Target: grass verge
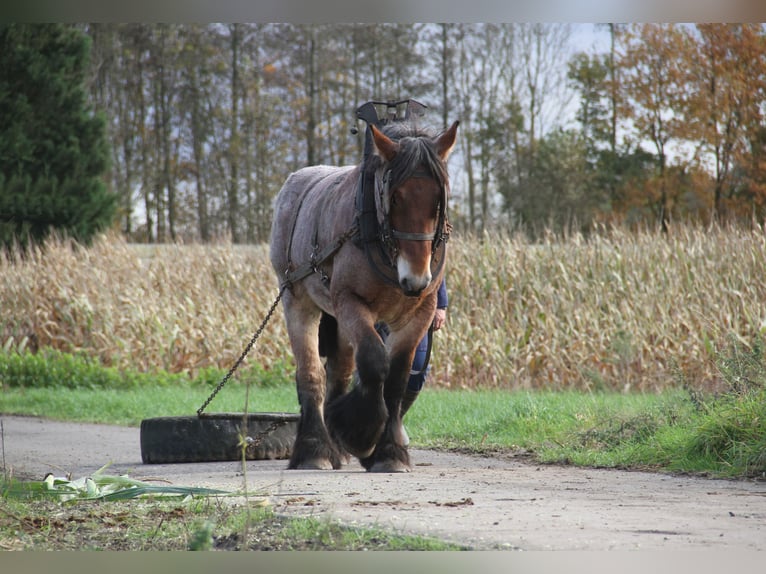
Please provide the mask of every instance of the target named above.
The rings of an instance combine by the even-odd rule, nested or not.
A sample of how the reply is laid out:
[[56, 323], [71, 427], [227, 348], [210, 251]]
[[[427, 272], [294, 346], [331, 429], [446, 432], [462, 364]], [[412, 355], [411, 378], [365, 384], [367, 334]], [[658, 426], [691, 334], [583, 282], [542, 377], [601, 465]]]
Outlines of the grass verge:
[[0, 550], [111, 550], [116, 551], [139, 550], [460, 550], [459, 546], [425, 538], [399, 535], [382, 529], [359, 529], [346, 527], [328, 520], [286, 518], [278, 515], [268, 506], [248, 506], [218, 498], [189, 499], [183, 501], [137, 500], [103, 503], [86, 502], [64, 503], [49, 499], [21, 500], [6, 497], [0, 511]]
[[414, 445], [489, 454], [500, 451], [527, 452], [540, 462], [587, 466], [692, 473], [735, 478], [766, 478], [766, 392], [762, 390], [743, 393], [730, 393], [708, 398], [702, 403], [695, 402], [685, 390], [667, 391], [661, 394], [623, 395], [614, 393], [550, 392], [503, 393], [494, 391], [474, 392], [451, 392], [435, 390], [424, 395], [408, 414], [406, 425]]

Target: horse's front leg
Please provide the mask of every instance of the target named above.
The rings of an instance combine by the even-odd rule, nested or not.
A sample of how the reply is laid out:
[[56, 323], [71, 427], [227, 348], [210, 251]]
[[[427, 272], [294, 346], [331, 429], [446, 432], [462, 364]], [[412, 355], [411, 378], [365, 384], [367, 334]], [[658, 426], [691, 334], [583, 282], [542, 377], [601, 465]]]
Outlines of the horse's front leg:
[[388, 414], [384, 429], [372, 454], [359, 462], [370, 472], [409, 472], [411, 468], [410, 458], [402, 436], [401, 403], [408, 379], [415, 351], [407, 348], [398, 350], [392, 348], [389, 372], [384, 385], [384, 398]]
[[361, 459], [368, 457], [373, 451], [383, 431], [386, 419], [388, 414], [383, 394], [384, 382], [388, 374], [388, 354], [384, 344], [375, 330], [372, 316], [362, 303], [352, 298], [337, 306], [338, 323], [343, 331], [341, 338], [353, 343], [358, 377], [357, 384], [348, 392], [331, 401], [326, 407], [326, 420], [331, 434], [341, 447], [351, 454]]
[[301, 415], [291, 457], [288, 465], [288, 469], [339, 469], [342, 465], [343, 457], [328, 433], [324, 420], [325, 384], [325, 371], [319, 355], [317, 334], [319, 321], [319, 313], [299, 308], [297, 304], [291, 308], [288, 301], [285, 307], [288, 331], [296, 363], [296, 386]]

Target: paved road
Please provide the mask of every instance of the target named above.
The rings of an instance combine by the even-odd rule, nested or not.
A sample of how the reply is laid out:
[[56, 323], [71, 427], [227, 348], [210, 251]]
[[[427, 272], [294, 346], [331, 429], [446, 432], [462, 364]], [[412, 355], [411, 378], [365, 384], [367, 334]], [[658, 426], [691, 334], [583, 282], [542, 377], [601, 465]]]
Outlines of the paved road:
[[328, 516], [348, 524], [382, 526], [399, 532], [432, 536], [481, 549], [499, 548], [533, 550], [684, 549], [766, 550], [766, 482], [716, 480], [649, 473], [534, 465], [522, 460], [486, 458], [412, 449], [413, 473], [396, 475], [366, 473], [356, 462], [338, 471], [285, 471], [286, 461], [249, 461], [244, 474], [241, 462], [161, 465], [144, 465], [141, 461], [139, 429], [102, 425], [65, 423], [32, 418], [0, 415], [5, 468], [17, 474], [42, 478], [48, 472], [80, 478], [111, 462], [109, 474], [127, 474], [140, 480], [161, 480], [184, 486], [205, 486], [238, 492], [246, 483], [249, 492], [267, 496], [278, 512], [295, 516]]

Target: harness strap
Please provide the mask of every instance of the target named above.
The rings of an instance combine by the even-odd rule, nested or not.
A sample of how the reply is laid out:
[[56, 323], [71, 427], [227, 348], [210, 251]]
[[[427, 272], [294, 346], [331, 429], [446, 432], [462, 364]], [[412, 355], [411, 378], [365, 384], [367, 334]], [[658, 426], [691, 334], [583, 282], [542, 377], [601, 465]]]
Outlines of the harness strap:
[[295, 283], [312, 274], [319, 271], [319, 267], [327, 260], [333, 256], [342, 246], [347, 241], [356, 235], [359, 229], [355, 222], [349, 229], [319, 251], [315, 249], [308, 262], [295, 269], [285, 271], [285, 279], [282, 283], [282, 287], [290, 287]]
[[292, 250], [293, 240], [299, 216], [305, 200], [314, 188], [323, 180], [321, 178], [313, 182], [310, 187], [306, 189], [300, 198], [292, 223], [286, 254], [288, 265], [286, 272], [287, 274], [292, 266]]
[[435, 231], [431, 233], [420, 233], [402, 232], [392, 229], [391, 234], [394, 239], [408, 240], [421, 241], [432, 241], [437, 237], [437, 232]]
[[[288, 262], [284, 280], [281, 284], [281, 288], [291, 288], [293, 284], [313, 273], [320, 271], [319, 266], [336, 253], [346, 241], [358, 233], [359, 229], [356, 220], [348, 230], [318, 252], [316, 240], [317, 231], [315, 228], [314, 241], [314, 249], [308, 261], [294, 270], [292, 260], [292, 245], [298, 219], [305, 200], [313, 189], [324, 180], [320, 178], [313, 183], [309, 188], [305, 190], [299, 201], [292, 223], [286, 254]], [[339, 174], [333, 182], [330, 187], [335, 187], [345, 178], [344, 174]]]

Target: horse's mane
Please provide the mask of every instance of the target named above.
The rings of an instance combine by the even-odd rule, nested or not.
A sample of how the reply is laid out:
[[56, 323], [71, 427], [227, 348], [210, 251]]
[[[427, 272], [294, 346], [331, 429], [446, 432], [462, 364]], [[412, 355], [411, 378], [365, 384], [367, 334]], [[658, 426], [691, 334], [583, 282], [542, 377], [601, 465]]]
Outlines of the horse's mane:
[[[399, 151], [388, 167], [391, 171], [390, 187], [394, 188], [409, 178], [417, 170], [426, 169], [441, 186], [446, 185], [448, 177], [446, 164], [439, 156], [435, 150], [434, 143], [435, 134], [406, 122], [397, 122], [384, 126], [382, 131], [386, 136], [399, 143], [400, 147]], [[366, 173], [375, 172], [382, 166], [383, 160], [377, 154], [370, 154], [363, 167]]]

